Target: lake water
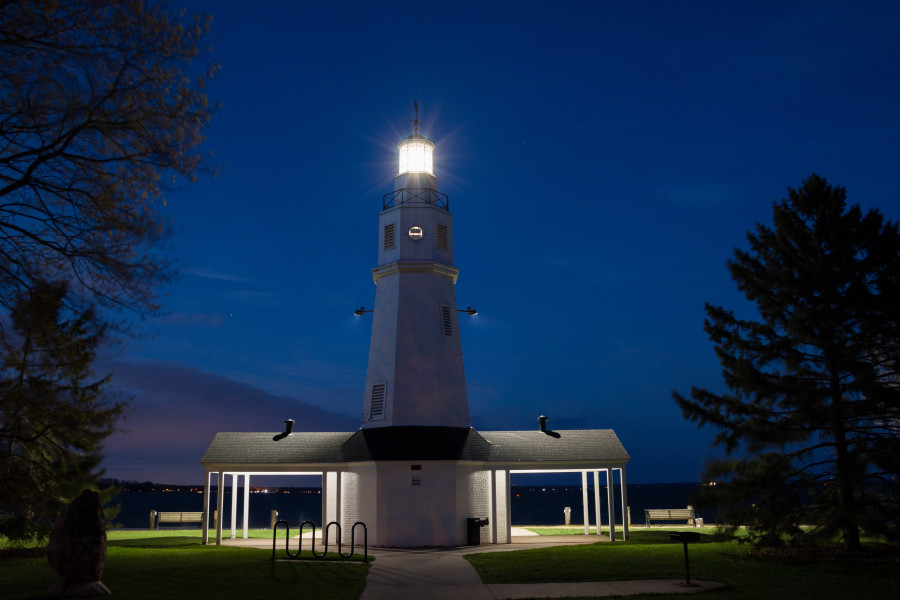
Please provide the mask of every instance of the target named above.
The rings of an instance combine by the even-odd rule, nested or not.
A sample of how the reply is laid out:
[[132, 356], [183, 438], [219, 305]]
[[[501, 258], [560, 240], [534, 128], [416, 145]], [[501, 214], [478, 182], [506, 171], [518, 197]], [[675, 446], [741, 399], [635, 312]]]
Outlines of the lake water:
[[[513, 486], [511, 503], [512, 525], [560, 525], [564, 523], [564, 507], [571, 507], [571, 524], [583, 524], [582, 511], [582, 494], [580, 486]], [[319, 525], [321, 520], [321, 490], [317, 488], [291, 488], [278, 493], [255, 493], [250, 495], [250, 528], [269, 528], [271, 510], [277, 510], [280, 518], [288, 521], [293, 528], [306, 519]], [[148, 528], [150, 511], [203, 511], [202, 494], [186, 492], [123, 492], [112, 503], [121, 505], [120, 514], [112, 521], [126, 528]], [[699, 489], [699, 483], [667, 483], [663, 484], [628, 484], [628, 503], [631, 508], [631, 523], [643, 526], [645, 508], [683, 508], [690, 503], [689, 497]], [[231, 491], [226, 491], [224, 506], [224, 525], [230, 525]], [[602, 522], [607, 523], [606, 486], [601, 488]], [[243, 492], [238, 490], [238, 527], [243, 516]], [[589, 511], [591, 522], [595, 522], [592, 485], [589, 489]], [[697, 512], [708, 523], [715, 522], [715, 515], [707, 510]], [[615, 485], [616, 522], [621, 523], [622, 517], [618, 510], [619, 486]]]

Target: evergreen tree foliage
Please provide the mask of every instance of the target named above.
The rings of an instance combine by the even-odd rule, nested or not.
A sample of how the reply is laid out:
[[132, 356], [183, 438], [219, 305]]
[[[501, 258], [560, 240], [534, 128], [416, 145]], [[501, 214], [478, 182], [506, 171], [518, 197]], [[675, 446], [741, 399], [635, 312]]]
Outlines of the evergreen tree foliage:
[[717, 429], [716, 443], [724, 447], [726, 456], [708, 462], [704, 478], [721, 483], [708, 487], [699, 501], [718, 504], [720, 522], [748, 526], [752, 540], [760, 544], [799, 543], [840, 537], [846, 550], [859, 550], [861, 531], [896, 539], [900, 533], [900, 370], [900, 237], [896, 223], [886, 221], [878, 210], [862, 211], [858, 205], [847, 207], [845, 188], [829, 185], [823, 177], [812, 175], [774, 206], [772, 228], [759, 224], [747, 235], [749, 251], [737, 249], [727, 266], [738, 287], [756, 307], [760, 320], [745, 320], [721, 307], [707, 305], [705, 326], [722, 366], [727, 393], [719, 394], [695, 387], [688, 396], [674, 395], [687, 420]]
[[97, 349], [103, 340], [104, 328], [90, 308], [79, 314], [67, 315], [64, 302], [68, 286], [64, 283], [39, 283], [32, 292], [20, 295], [0, 331], [0, 349], [3, 359], [0, 368], [0, 533], [15, 541], [26, 541], [46, 538], [62, 508], [85, 488], [94, 487], [102, 473], [98, 468], [103, 440], [112, 433], [125, 404], [107, 397], [103, 390], [109, 378], [95, 378], [91, 370]]

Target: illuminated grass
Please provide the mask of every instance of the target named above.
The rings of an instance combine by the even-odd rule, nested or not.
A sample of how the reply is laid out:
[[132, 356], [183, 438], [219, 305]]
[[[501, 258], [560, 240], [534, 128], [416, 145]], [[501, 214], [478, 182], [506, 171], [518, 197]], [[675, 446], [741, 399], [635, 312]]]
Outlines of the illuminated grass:
[[[573, 535], [584, 535], [584, 527], [577, 527], [555, 526], [553, 527], [526, 527], [527, 530], [542, 536]], [[596, 533], [596, 527], [592, 525], [589, 529], [592, 535]], [[605, 531], [601, 530], [602, 533], [608, 534], [608, 530]]]
[[[360, 562], [316, 561], [271, 561], [271, 550], [220, 546], [202, 546], [199, 531], [114, 531], [109, 533], [108, 552], [102, 579], [116, 597], [136, 600], [166, 598], [218, 599], [223, 598], [270, 599], [274, 597], [295, 597], [301, 589], [303, 598], [355, 600], [362, 592], [368, 567]], [[0, 560], [0, 579], [3, 583], [3, 600], [24, 600], [42, 597], [59, 579], [43, 556], [31, 558], [8, 558]]]
[[[849, 597], [886, 600], [895, 598], [900, 581], [900, 552], [896, 546], [879, 548], [869, 555], [818, 560], [787, 551], [779, 556], [769, 556], [755, 552], [747, 546], [707, 529], [700, 543], [690, 544], [689, 551], [692, 578], [724, 582], [728, 588], [703, 594], [704, 599], [811, 598], [818, 600], [842, 600]], [[485, 583], [518, 583], [608, 581], [638, 579], [682, 579], [684, 575], [683, 544], [669, 541], [670, 529], [632, 530], [630, 541], [502, 552], [465, 555]], [[656, 600], [685, 597], [681, 595], [647, 597]]]
[[[134, 537], [147, 537], [155, 535], [202, 538], [202, 529], [181, 529], [177, 528], [165, 529], [155, 530], [112, 530], [108, 532], [108, 540], [126, 539], [130, 539]], [[247, 537], [255, 539], [271, 539], [272, 535], [272, 529], [250, 529]], [[243, 529], [238, 529], [235, 536], [239, 539], [243, 537]], [[230, 530], [223, 530], [223, 538], [227, 539], [230, 538]], [[215, 530], [211, 529], [209, 533], [210, 539], [215, 539]], [[283, 529], [279, 529], [279, 538], [283, 538]]]
[[[173, 528], [169, 529], [164, 528], [157, 530], [110, 530], [107, 535], [109, 540], [116, 540], [138, 538], [148, 538], [156, 535], [172, 537], [194, 537], [198, 539], [202, 539], [202, 530], [196, 529]], [[247, 536], [252, 539], [272, 539], [272, 529], [250, 529]], [[284, 527], [279, 527], [278, 532], [278, 540], [283, 541], [285, 533]], [[236, 533], [237, 539], [243, 539], [243, 529], [238, 529]], [[223, 530], [223, 539], [230, 539], [230, 530]], [[290, 530], [292, 538], [299, 533], [295, 527]], [[209, 533], [210, 539], [215, 539], [215, 530], [211, 529]], [[316, 538], [321, 539], [322, 531], [316, 528]], [[335, 535], [332, 529], [331, 537]], [[308, 534], [309, 529], [303, 531]]]

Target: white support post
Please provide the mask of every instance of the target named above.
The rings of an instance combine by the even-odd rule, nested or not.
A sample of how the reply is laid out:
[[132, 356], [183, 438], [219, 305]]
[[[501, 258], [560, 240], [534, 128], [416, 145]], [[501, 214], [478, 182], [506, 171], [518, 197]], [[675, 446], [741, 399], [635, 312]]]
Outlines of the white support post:
[[224, 490], [225, 472], [219, 471], [217, 479], [217, 509], [216, 530], [216, 545], [222, 545], [222, 519], [224, 504]]
[[343, 474], [340, 470], [335, 473], [335, 486], [334, 521], [340, 524], [342, 519], [342, 476]]
[[628, 511], [626, 477], [625, 468], [623, 467], [618, 470], [620, 475], [621, 497], [621, 502], [623, 518], [623, 538], [626, 542], [629, 538], [629, 525], [630, 527], [627, 511]]
[[237, 505], [238, 493], [239, 473], [233, 473], [231, 483], [231, 494], [232, 498], [231, 509], [231, 524], [230, 539], [236, 539], [237, 519]]
[[610, 531], [609, 535], [611, 543], [615, 541], [615, 527], [614, 504], [614, 495], [613, 484], [612, 469], [606, 469], [607, 485], [607, 495], [609, 519], [609, 525]]
[[321, 491], [322, 501], [322, 508], [321, 512], [322, 516], [320, 525], [323, 530], [323, 537], [324, 535], [324, 528], [327, 523], [328, 513], [327, 514], [328, 494], [328, 471], [322, 471], [322, 487]]
[[489, 470], [490, 518], [490, 542], [495, 544], [498, 543], [498, 521], [497, 482], [496, 471], [492, 469]]
[[210, 489], [209, 482], [210, 472], [205, 470], [205, 476], [203, 492], [203, 518], [202, 541], [202, 545], [207, 545], [209, 541], [209, 495]]
[[588, 493], [588, 484], [587, 471], [581, 471], [582, 479], [582, 489], [583, 511], [584, 535], [589, 535], [589, 526], [590, 522], [589, 518]]
[[600, 494], [599, 471], [593, 471], [594, 487], [594, 502], [595, 506], [596, 532], [598, 536], [601, 534], [601, 514], [602, 516]]
[[511, 479], [510, 470], [503, 470], [504, 476], [504, 484], [506, 488], [505, 501], [506, 506], [505, 525], [505, 543], [511, 543]]
[[250, 480], [250, 474], [244, 474], [243, 507], [243, 538], [248, 539], [249, 521], [249, 502]]

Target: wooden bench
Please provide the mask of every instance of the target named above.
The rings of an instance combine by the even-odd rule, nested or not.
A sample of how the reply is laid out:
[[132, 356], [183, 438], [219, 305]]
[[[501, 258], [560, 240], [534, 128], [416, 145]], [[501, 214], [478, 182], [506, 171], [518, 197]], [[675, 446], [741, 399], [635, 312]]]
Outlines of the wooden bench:
[[203, 512], [156, 512], [156, 529], [159, 529], [159, 525], [162, 523], [203, 523]]
[[679, 521], [683, 520], [696, 527], [697, 523], [696, 514], [693, 508], [686, 508], [682, 509], [645, 509], [645, 514], [646, 526], [650, 527], [652, 520], [660, 520]]

